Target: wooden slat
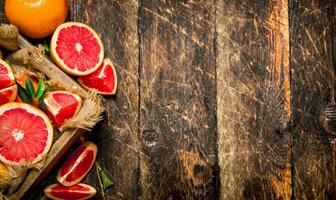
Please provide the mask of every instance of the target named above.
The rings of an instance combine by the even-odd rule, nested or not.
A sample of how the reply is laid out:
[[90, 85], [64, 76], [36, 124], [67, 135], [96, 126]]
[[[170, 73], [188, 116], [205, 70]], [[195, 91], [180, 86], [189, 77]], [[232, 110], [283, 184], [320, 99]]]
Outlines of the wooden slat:
[[70, 20], [83, 22], [91, 26], [101, 35], [103, 43], [105, 47], [105, 55], [110, 58], [115, 65], [118, 75], [118, 89], [116, 97], [106, 97], [105, 106], [107, 110], [103, 121], [92, 131], [93, 137], [99, 148], [98, 159], [100, 166], [108, 172], [115, 184], [113, 188], [110, 189], [106, 192], [102, 192], [95, 169], [93, 169], [85, 181], [97, 187], [98, 193], [94, 199], [137, 199], [138, 193], [139, 162], [138, 159], [138, 45], [137, 22], [138, 6], [137, 1], [127, 0], [118, 0], [114, 1], [106, 0], [93, 1], [89, 0], [80, 1], [72, 0], [70, 3]]
[[318, 1], [292, 0], [290, 6], [290, 17], [291, 25], [290, 29], [292, 54], [291, 58], [292, 70], [292, 81], [294, 124], [296, 124], [296, 128], [293, 132], [295, 140], [293, 148], [293, 159], [294, 175], [293, 179], [294, 189], [293, 194], [295, 199], [334, 199], [336, 196], [336, 177], [335, 148], [329, 139], [327, 134], [322, 128], [319, 121], [319, 114], [330, 98], [331, 74], [333, 69], [329, 64], [329, 46], [331, 43], [329, 33], [329, 7], [332, 0]]
[[218, 194], [218, 185], [216, 149], [216, 80], [214, 43], [215, 23], [215, 14], [214, 1], [157, 1], [141, 0], [139, 20], [140, 33], [140, 134], [142, 145], [140, 157], [140, 180], [141, 192], [140, 199], [214, 199]]
[[290, 199], [292, 194], [291, 153], [292, 136], [286, 131], [291, 121], [291, 115], [289, 45], [288, 2], [284, 0], [278, 1], [269, 1], [219, 0], [217, 4], [217, 53], [217, 114], [219, 141], [219, 162], [221, 169], [220, 175], [221, 181], [221, 199]]

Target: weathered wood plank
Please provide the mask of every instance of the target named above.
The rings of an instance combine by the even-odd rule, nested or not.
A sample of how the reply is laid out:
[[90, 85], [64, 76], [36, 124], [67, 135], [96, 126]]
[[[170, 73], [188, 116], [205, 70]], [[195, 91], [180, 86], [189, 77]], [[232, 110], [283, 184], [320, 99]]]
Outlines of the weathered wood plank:
[[292, 191], [291, 174], [291, 149], [292, 137], [286, 130], [291, 121], [290, 75], [289, 50], [288, 0], [270, 1], [219, 0], [217, 4], [217, 49], [218, 53], [217, 60], [217, 114], [219, 141], [219, 162], [221, 169], [220, 175], [221, 179], [221, 199], [290, 199]]
[[106, 57], [110, 57], [116, 67], [119, 81], [117, 95], [114, 97], [106, 97], [105, 106], [107, 110], [104, 121], [97, 126], [92, 132], [95, 136], [93, 137], [99, 148], [98, 159], [99, 165], [110, 174], [115, 184], [113, 188], [109, 189], [106, 193], [102, 192], [100, 186], [95, 169], [92, 170], [86, 181], [98, 188], [99, 194], [94, 198], [99, 199], [137, 199], [138, 193], [138, 179], [139, 175], [138, 146], [138, 45], [137, 23], [138, 5], [137, 1], [127, 0], [118, 0], [112, 1], [108, 0], [92, 1], [88, 0], [80, 1], [70, 1], [70, 20], [83, 22], [93, 27], [101, 35], [105, 48], [105, 53]]
[[156, 1], [142, 0], [140, 4], [140, 79], [140, 134], [142, 142], [142, 147], [140, 157], [140, 180], [141, 192], [140, 199], [215, 199], [218, 194], [218, 185], [216, 149], [216, 97], [214, 37], [215, 29], [215, 15], [214, 1]]
[[292, 0], [290, 6], [290, 17], [291, 25], [290, 29], [291, 37], [291, 49], [292, 81], [293, 103], [294, 123], [296, 127], [293, 133], [295, 139], [293, 147], [293, 169], [294, 175], [293, 179], [294, 189], [293, 193], [294, 198], [303, 199], [334, 199], [336, 195], [336, 175], [335, 148], [328, 138], [327, 134], [322, 128], [319, 122], [319, 115], [322, 109], [329, 101], [333, 67], [329, 65], [329, 45], [331, 45], [331, 38], [329, 34], [329, 11], [331, 0], [321, 1]]

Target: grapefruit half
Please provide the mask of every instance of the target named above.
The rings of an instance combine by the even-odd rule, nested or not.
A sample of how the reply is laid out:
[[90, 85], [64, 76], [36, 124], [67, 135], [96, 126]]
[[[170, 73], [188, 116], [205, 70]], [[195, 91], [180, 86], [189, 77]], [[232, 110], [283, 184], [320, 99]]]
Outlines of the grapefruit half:
[[104, 59], [104, 60], [100, 67], [96, 71], [91, 74], [84, 76], [78, 78], [78, 82], [82, 85], [87, 89], [95, 92], [101, 94], [108, 95], [112, 95], [116, 93], [117, 87], [117, 74], [114, 66], [110, 60], [111, 59]]
[[96, 189], [89, 185], [83, 184], [84, 183], [80, 183], [78, 184], [73, 186], [67, 187], [60, 184], [52, 184], [45, 188], [44, 193], [46, 196], [52, 199], [57, 200], [83, 200], [88, 199], [92, 197], [96, 194]]
[[12, 102], [0, 106], [0, 161], [8, 165], [21, 166], [30, 166], [35, 164], [45, 158], [51, 146], [53, 138], [53, 128], [46, 114], [40, 110], [28, 104]]
[[60, 25], [55, 31], [52, 37], [50, 47], [51, 56], [58, 66], [71, 75], [80, 76], [86, 75], [95, 72], [101, 64], [103, 60], [104, 56], [104, 50], [102, 42], [99, 36], [93, 29], [86, 25], [78, 22], [68, 22]]
[[45, 95], [43, 100], [46, 106], [46, 110], [49, 116], [52, 120], [57, 128], [61, 131], [62, 131], [64, 121], [73, 117], [77, 115], [77, 114], [80, 110], [82, 105], [82, 99], [79, 95], [66, 91], [51, 91], [53, 92], [49, 92]]

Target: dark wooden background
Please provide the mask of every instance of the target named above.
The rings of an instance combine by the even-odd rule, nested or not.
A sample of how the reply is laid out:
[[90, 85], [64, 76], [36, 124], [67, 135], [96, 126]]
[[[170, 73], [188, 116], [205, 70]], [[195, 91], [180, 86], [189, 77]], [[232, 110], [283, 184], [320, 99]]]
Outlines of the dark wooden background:
[[[99, 146], [98, 162], [111, 176], [115, 184], [110, 190], [102, 191], [95, 168], [91, 172], [85, 181], [95, 186], [99, 190], [95, 199], [307, 199], [336, 199], [336, 140], [324, 131], [318, 120], [321, 110], [329, 101], [333, 68], [329, 63], [330, 50], [331, 38], [328, 33], [330, 26], [329, 13], [332, 0], [183, 0], [179, 1], [165, 0], [70, 0], [70, 20], [87, 23], [99, 32], [105, 45], [106, 56], [112, 59], [117, 69], [120, 82], [116, 97], [106, 97], [106, 107], [105, 120], [92, 131], [93, 139]], [[332, 9], [336, 10], [336, 2]]]

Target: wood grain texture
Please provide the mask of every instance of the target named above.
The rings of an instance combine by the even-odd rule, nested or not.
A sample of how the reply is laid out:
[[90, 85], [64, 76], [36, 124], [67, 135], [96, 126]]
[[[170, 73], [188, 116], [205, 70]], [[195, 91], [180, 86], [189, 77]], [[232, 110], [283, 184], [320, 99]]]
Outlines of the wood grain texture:
[[331, 78], [333, 67], [329, 65], [329, 45], [331, 45], [331, 39], [329, 33], [329, 12], [331, 0], [325, 1], [313, 1], [297, 0], [291, 2], [290, 6], [291, 36], [291, 46], [292, 82], [294, 121], [296, 127], [292, 133], [295, 140], [293, 147], [293, 168], [294, 176], [293, 180], [294, 190], [293, 192], [294, 198], [303, 199], [334, 199], [336, 196], [336, 176], [335, 149], [331, 139], [322, 128], [319, 122], [319, 115], [322, 108], [326, 105], [330, 98]]
[[288, 11], [288, 2], [284, 0], [280, 1], [267, 1], [219, 0], [217, 4], [217, 57], [217, 111], [219, 146], [219, 162], [221, 169], [221, 199], [290, 199], [292, 191], [291, 175], [291, 149], [292, 137], [286, 130], [290, 122], [291, 114], [289, 60], [289, 36]]
[[138, 45], [137, 23], [138, 5], [137, 1], [111, 0], [105, 0], [95, 1], [87, 0], [77, 1], [70, 1], [70, 20], [83, 22], [93, 27], [101, 36], [105, 49], [105, 57], [109, 57], [115, 65], [119, 79], [117, 95], [114, 97], [106, 97], [105, 106], [107, 110], [105, 116], [105, 120], [96, 127], [92, 132], [94, 140], [97, 144], [99, 148], [98, 159], [100, 166], [108, 172], [116, 185], [106, 192], [102, 192], [95, 169], [92, 170], [86, 181], [95, 186], [98, 190], [98, 194], [94, 199], [137, 199], [138, 193], [138, 179], [139, 175], [138, 148]]
[[216, 80], [214, 43], [215, 23], [215, 9], [213, 1], [157, 1], [141, 0], [139, 17], [140, 35], [140, 133], [142, 145], [140, 157], [140, 184], [141, 188], [140, 199], [215, 199], [218, 195], [216, 156]]

